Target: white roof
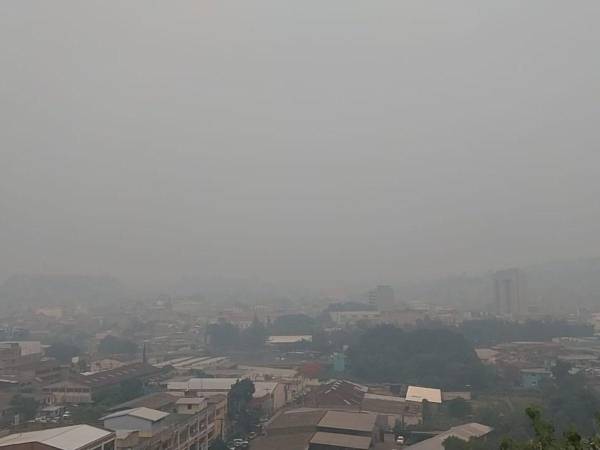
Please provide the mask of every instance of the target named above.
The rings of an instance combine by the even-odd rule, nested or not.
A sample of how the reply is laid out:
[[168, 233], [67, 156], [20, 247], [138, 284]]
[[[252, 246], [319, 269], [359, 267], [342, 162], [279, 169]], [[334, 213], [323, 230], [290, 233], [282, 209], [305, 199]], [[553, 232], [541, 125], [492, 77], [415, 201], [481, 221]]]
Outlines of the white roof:
[[231, 388], [238, 380], [237, 378], [191, 378], [186, 381], [176, 381], [168, 382], [167, 386], [168, 390], [189, 390], [204, 391], [202, 390], [211, 391], [221, 391], [226, 392], [230, 390]]
[[137, 408], [120, 411], [108, 415], [101, 418], [101, 420], [113, 419], [114, 418], [126, 416], [130, 416], [147, 420], [152, 422], [156, 422], [168, 416], [170, 414], [165, 412], [157, 410], [144, 407], [139, 407], [141, 408]]
[[444, 450], [443, 442], [450, 437], [456, 437], [465, 441], [467, 441], [473, 437], [481, 437], [486, 435], [493, 430], [492, 428], [478, 423], [470, 423], [454, 427], [445, 432], [416, 444], [407, 447], [407, 450]]
[[13, 434], [0, 438], [0, 447], [37, 442], [62, 450], [76, 450], [99, 440], [110, 437], [112, 433], [105, 430], [87, 425], [73, 425], [75, 426], [62, 427], [30, 432]]
[[407, 392], [406, 396], [406, 400], [410, 401], [419, 402], [426, 400], [431, 403], [442, 403], [442, 397], [441, 390], [439, 389], [428, 388], [415, 386], [409, 386]]
[[299, 343], [303, 341], [312, 342], [312, 335], [297, 335], [295, 336], [269, 336], [267, 342], [271, 344], [284, 344]]

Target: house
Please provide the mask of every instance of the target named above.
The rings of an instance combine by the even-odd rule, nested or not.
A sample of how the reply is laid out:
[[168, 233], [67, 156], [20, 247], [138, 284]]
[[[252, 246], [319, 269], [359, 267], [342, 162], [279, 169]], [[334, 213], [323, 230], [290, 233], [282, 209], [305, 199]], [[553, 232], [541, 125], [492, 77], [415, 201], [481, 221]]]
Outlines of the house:
[[23, 433], [10, 434], [10, 435], [0, 438], [0, 450], [115, 450], [115, 433], [87, 425], [74, 425], [76, 426], [61, 427]]

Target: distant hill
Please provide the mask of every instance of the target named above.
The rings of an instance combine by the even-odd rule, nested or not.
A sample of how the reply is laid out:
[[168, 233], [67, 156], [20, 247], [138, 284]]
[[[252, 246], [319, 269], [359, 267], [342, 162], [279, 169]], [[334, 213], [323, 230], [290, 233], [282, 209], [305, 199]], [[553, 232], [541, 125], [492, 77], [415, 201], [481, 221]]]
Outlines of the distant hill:
[[98, 302], [107, 302], [121, 300], [129, 295], [128, 289], [116, 278], [107, 276], [73, 275], [16, 275], [9, 278], [0, 285], [0, 300], [2, 304], [22, 305], [26, 306], [33, 305], [53, 305], [90, 304]]

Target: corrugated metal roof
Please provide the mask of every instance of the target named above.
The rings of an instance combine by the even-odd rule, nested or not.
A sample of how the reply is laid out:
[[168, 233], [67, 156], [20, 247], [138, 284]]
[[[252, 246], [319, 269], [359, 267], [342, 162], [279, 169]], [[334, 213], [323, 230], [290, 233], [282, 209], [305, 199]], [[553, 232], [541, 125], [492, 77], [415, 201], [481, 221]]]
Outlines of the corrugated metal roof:
[[191, 378], [186, 381], [175, 381], [167, 383], [168, 390], [196, 390], [203, 391], [201, 390], [216, 391], [229, 391], [231, 388], [238, 380], [237, 378]]
[[366, 432], [371, 432], [375, 425], [376, 415], [371, 413], [363, 412], [328, 411], [318, 424], [318, 427], [323, 428], [361, 431]]
[[310, 444], [324, 445], [349, 448], [354, 449], [366, 450], [370, 448], [372, 440], [371, 436], [359, 436], [336, 433], [322, 432], [317, 432], [310, 441]]
[[129, 416], [135, 417], [154, 422], [156, 422], [168, 416], [170, 414], [165, 412], [144, 407], [139, 407], [141, 408], [136, 408], [117, 412], [108, 415], [101, 418], [103, 420], [113, 419], [118, 417]]
[[421, 402], [424, 400], [426, 400], [431, 403], [442, 403], [442, 395], [440, 389], [429, 388], [414, 386], [409, 386], [407, 392], [406, 396], [406, 400], [410, 401]]
[[111, 436], [111, 432], [98, 428], [87, 425], [74, 425], [76, 426], [62, 427], [23, 433], [12, 434], [0, 439], [0, 448], [10, 445], [23, 444], [37, 442], [63, 450], [77, 450], [89, 444]]

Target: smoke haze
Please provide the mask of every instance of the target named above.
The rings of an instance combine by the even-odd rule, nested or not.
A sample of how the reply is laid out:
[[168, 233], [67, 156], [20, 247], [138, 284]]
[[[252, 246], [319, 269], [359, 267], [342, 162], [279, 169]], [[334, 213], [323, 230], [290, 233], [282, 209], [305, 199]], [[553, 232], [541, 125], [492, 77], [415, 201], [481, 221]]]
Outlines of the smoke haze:
[[449, 274], [600, 254], [600, 135], [600, 51], [600, 3], [594, 0], [576, 2], [504, 0], [500, 2], [362, 1], [347, 0], [286, 2], [271, 0], [247, 2], [211, 1], [18, 1], [0, 3], [0, 280], [16, 273], [65, 273], [110, 274], [139, 285], [155, 286], [194, 276], [257, 278], [282, 282], [326, 284], [341, 281], [374, 282], [380, 280], [404, 282]]

